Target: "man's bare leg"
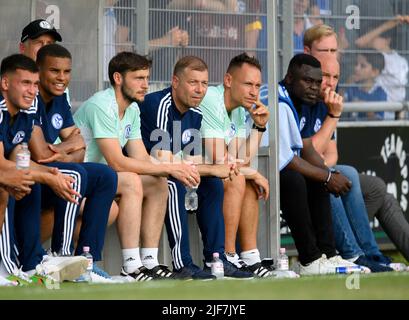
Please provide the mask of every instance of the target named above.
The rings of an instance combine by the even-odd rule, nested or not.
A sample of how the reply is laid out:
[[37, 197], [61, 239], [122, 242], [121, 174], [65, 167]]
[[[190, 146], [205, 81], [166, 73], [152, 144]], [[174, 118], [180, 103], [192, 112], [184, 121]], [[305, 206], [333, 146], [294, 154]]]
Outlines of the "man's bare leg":
[[54, 222], [54, 208], [50, 208], [43, 210], [41, 213], [41, 224], [40, 228], [41, 232], [41, 243], [43, 243], [49, 239], [51, 238], [53, 230]]
[[141, 259], [144, 266], [150, 269], [158, 265], [159, 264], [157, 256], [159, 243], [164, 223], [168, 196], [168, 192], [167, 179], [162, 177], [147, 176], [143, 175], [141, 178], [144, 192], [143, 197], [141, 233]]
[[257, 194], [254, 188], [248, 180], [246, 183], [245, 193], [243, 201], [238, 232], [239, 234], [240, 244], [242, 251], [252, 250], [257, 248], [257, 235], [259, 215], [259, 206]]
[[223, 211], [225, 223], [225, 251], [228, 253], [236, 253], [236, 241], [237, 233], [240, 221], [240, 217], [242, 208], [245, 191], [245, 180], [244, 176], [237, 176], [231, 181], [224, 181], [224, 192]]
[[126, 172], [118, 172], [118, 181], [117, 196], [119, 196], [119, 214], [117, 220], [117, 230], [122, 251], [123, 261], [123, 270], [128, 274], [136, 272], [142, 266], [140, 255], [139, 241], [140, 237], [141, 217], [143, 190], [140, 176], [134, 173]]
[[[251, 182], [247, 181], [246, 184], [246, 190], [243, 202], [239, 227], [239, 234], [241, 250], [240, 257], [247, 265], [252, 266], [260, 262], [261, 262], [260, 254], [257, 247], [257, 236], [259, 217], [259, 203], [258, 196]], [[259, 276], [267, 276], [267, 270], [261, 270], [261, 269], [255, 272]]]
[[123, 249], [139, 247], [139, 242], [141, 222], [141, 215], [143, 191], [142, 185], [140, 177], [136, 174], [128, 172], [118, 172], [118, 182], [117, 195], [120, 197], [119, 202], [119, 214], [117, 220], [117, 229], [121, 247]]

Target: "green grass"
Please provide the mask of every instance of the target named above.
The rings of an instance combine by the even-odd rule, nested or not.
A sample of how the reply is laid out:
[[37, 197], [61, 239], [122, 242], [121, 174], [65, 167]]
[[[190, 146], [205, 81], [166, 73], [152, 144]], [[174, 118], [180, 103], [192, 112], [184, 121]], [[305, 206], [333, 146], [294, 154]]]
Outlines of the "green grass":
[[94, 285], [70, 283], [63, 283], [59, 289], [50, 290], [43, 287], [28, 287], [0, 288], [0, 299], [110, 299], [170, 300], [189, 300], [200, 299], [205, 300], [209, 299], [214, 300], [224, 299], [228, 300], [241, 299], [249, 300], [274, 299], [409, 299], [409, 272], [400, 273], [394, 272], [392, 273], [359, 275], [359, 289], [346, 289], [346, 282], [347, 276], [341, 275], [314, 277], [305, 277], [297, 279], [271, 279], [244, 281], [227, 280], [206, 282], [194, 281], [187, 282], [173, 281], [161, 281], [115, 285]]

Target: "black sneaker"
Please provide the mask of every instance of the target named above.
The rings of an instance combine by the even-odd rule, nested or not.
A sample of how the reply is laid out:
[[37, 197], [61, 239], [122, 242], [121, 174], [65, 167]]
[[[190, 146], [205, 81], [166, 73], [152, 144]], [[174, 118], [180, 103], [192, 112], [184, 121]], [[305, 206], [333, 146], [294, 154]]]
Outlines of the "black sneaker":
[[186, 281], [193, 280], [192, 275], [193, 273], [186, 267], [184, 267], [180, 269], [174, 269], [172, 279], [177, 280], [184, 280]]
[[[222, 259], [224, 268], [224, 278], [231, 279], [245, 280], [249, 280], [254, 278], [253, 274], [250, 272], [242, 271], [239, 269], [232, 263], [227, 260]], [[206, 262], [205, 264], [204, 271], [205, 271], [210, 273], [211, 268], [207, 266]]]
[[122, 267], [120, 275], [121, 276], [127, 279], [127, 280], [140, 282], [141, 281], [149, 281], [153, 280], [153, 275], [150, 270], [143, 266], [140, 267], [133, 272], [129, 273], [125, 271], [124, 267]]
[[261, 262], [262, 266], [266, 268], [270, 271], [274, 271], [276, 269], [274, 265], [274, 259], [272, 258], [264, 258]]
[[363, 256], [359, 256], [357, 260], [354, 261], [355, 264], [367, 267], [368, 268], [374, 273], [379, 272], [389, 272], [393, 271], [393, 269], [387, 266], [381, 264], [371, 259], [368, 259], [366, 256], [362, 255]]
[[367, 256], [367, 258], [373, 261], [382, 265], [387, 266], [392, 262], [391, 258], [383, 255], [370, 255], [372, 256]]
[[153, 280], [160, 280], [169, 279], [173, 279], [173, 272], [169, 270], [169, 268], [165, 265], [158, 265], [151, 269], [149, 269], [150, 273], [152, 274]]
[[239, 270], [249, 272], [253, 274], [254, 274], [255, 277], [260, 278], [264, 278], [272, 276], [270, 270], [263, 266], [261, 262], [256, 263], [252, 265], [249, 265], [244, 262], [245, 261], [239, 260], [239, 262], [241, 266], [239, 269]]
[[199, 267], [193, 264], [192, 265], [186, 266], [180, 269], [174, 269], [173, 272], [175, 275], [175, 279], [188, 280], [190, 279], [197, 280], [207, 281], [216, 279], [215, 275], [214, 277], [210, 272], [207, 272]]

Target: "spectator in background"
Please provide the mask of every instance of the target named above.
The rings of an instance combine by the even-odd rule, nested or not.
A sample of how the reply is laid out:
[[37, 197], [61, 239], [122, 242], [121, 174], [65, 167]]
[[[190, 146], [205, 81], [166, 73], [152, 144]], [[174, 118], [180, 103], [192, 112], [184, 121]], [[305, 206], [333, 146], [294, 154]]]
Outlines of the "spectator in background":
[[[320, 19], [310, 19], [307, 14], [309, 10], [310, 4], [310, 0], [294, 0], [294, 25], [293, 27], [294, 31], [293, 36], [294, 54], [303, 52], [304, 43], [303, 45], [304, 32], [308, 29], [315, 25], [323, 24], [323, 21]], [[313, 5], [315, 6], [311, 7], [312, 11], [311, 13], [314, 15], [320, 14], [318, 6]]]
[[[109, 81], [107, 71], [109, 62], [114, 55], [122, 51], [134, 51], [136, 44], [132, 36], [136, 28], [135, 8], [134, 1], [130, 0], [106, 0], [106, 6], [104, 15], [105, 23], [105, 30], [104, 39], [105, 44], [104, 81]], [[157, 26], [149, 28], [152, 32], [149, 36], [149, 50], [155, 62], [154, 65], [161, 65], [159, 62], [169, 55], [169, 47], [184, 47], [188, 45], [189, 41], [189, 36], [187, 31], [181, 29], [177, 24], [171, 27], [161, 28]], [[157, 73], [164, 74], [163, 70], [153, 68], [159, 72], [153, 73], [151, 79], [158, 79]], [[176, 59], [167, 60], [172, 68], [176, 60]], [[155, 33], [156, 29], [160, 32]], [[159, 19], [155, 22], [163, 20]], [[154, 19], [150, 19], [152, 22]]]
[[[387, 101], [387, 94], [378, 81], [379, 76], [384, 68], [384, 56], [379, 53], [362, 53], [357, 55], [357, 59], [355, 67], [355, 72], [352, 78], [354, 82], [357, 86], [347, 88], [344, 93], [344, 98], [346, 102], [357, 101]], [[358, 120], [366, 119], [373, 120], [380, 120], [384, 119], [384, 112], [361, 112], [356, 115]]]
[[[198, 56], [207, 62], [209, 69], [209, 83], [220, 83], [223, 79], [225, 65], [228, 65], [233, 56], [237, 55], [251, 44], [251, 49], [255, 48], [255, 44], [250, 36], [259, 33], [260, 25], [255, 16], [246, 14], [257, 12], [260, 5], [259, 1], [235, 0], [202, 1], [198, 0], [191, 1], [179, 0], [174, 0], [169, 3], [168, 9], [188, 10], [184, 13], [178, 15], [179, 21], [179, 25], [189, 32], [189, 46], [183, 53]], [[246, 37], [246, 27], [250, 35]]]
[[[378, 84], [387, 92], [387, 101], [404, 101], [406, 94], [405, 87], [408, 82], [408, 61], [395, 50], [392, 43], [393, 37], [392, 30], [400, 24], [409, 23], [409, 16], [402, 16], [398, 15], [394, 19], [387, 21], [368, 32], [364, 34], [355, 41], [356, 46], [360, 48], [371, 48], [381, 52], [384, 56], [385, 62], [385, 66], [382, 72], [377, 79]], [[385, 113], [385, 119], [394, 119], [394, 113]]]

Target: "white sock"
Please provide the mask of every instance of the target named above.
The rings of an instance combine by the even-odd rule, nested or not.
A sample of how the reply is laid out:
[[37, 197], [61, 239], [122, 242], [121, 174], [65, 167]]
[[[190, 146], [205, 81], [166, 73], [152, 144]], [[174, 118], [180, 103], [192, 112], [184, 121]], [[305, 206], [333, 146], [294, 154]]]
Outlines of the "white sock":
[[142, 263], [140, 257], [139, 248], [133, 248], [129, 249], [122, 249], [123, 261], [123, 265], [125, 272], [131, 273], [142, 266]]
[[158, 258], [157, 259], [158, 253], [158, 248], [141, 248], [141, 257], [142, 263], [145, 267], [149, 269], [153, 269], [155, 266], [159, 265]]
[[243, 261], [248, 265], [250, 265], [250, 266], [255, 264], [261, 262], [259, 250], [257, 249], [252, 249], [254, 250], [250, 250], [241, 252], [240, 256]]
[[228, 261], [237, 266], [239, 265], [239, 258], [238, 254], [234, 252], [235, 253], [225, 252], [225, 256]]
[[5, 277], [9, 276], [9, 273], [5, 267], [4, 263], [2, 262], [4, 261], [0, 261], [0, 276], [7, 278]]

